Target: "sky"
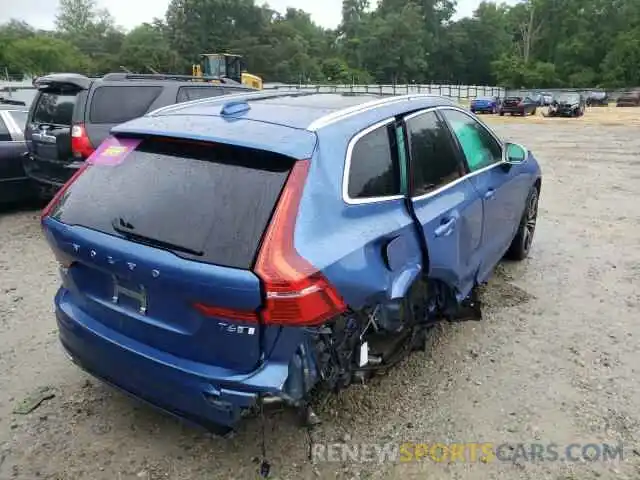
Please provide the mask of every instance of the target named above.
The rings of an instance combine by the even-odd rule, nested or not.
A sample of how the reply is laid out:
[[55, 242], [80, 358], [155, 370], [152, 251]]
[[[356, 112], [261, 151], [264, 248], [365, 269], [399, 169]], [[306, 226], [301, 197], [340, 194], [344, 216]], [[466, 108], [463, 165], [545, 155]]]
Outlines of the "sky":
[[[96, 0], [100, 8], [107, 8], [116, 19], [116, 23], [127, 29], [131, 28], [143, 22], [149, 22], [155, 17], [163, 18], [170, 0]], [[49, 29], [53, 28], [58, 2], [54, 0], [0, 0], [0, 24], [4, 23], [12, 18], [23, 20], [38, 28]], [[341, 10], [342, 0], [266, 0], [272, 8], [283, 12], [289, 6], [304, 10], [311, 14], [313, 20], [326, 28], [335, 28], [341, 20]], [[469, 16], [482, 0], [458, 0], [458, 12], [456, 17]], [[257, 4], [264, 3], [258, 0]]]

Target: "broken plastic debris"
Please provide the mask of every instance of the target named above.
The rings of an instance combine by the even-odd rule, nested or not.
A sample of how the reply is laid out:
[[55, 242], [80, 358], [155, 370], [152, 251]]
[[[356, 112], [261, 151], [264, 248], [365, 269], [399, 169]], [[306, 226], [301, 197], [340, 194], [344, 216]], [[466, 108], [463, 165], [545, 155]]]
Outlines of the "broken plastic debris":
[[41, 405], [45, 401], [56, 396], [53, 391], [48, 387], [41, 387], [30, 394], [24, 399], [14, 408], [13, 412], [16, 414], [20, 414], [24, 415], [29, 413], [33, 411]]

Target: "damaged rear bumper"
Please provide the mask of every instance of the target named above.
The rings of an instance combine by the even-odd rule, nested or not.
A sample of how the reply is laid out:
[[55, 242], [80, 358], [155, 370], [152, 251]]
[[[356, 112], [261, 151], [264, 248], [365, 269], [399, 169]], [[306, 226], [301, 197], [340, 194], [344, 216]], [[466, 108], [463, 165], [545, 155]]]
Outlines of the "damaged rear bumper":
[[60, 289], [56, 297], [56, 313], [60, 342], [73, 362], [95, 377], [159, 409], [220, 434], [228, 433], [244, 414], [256, 405], [259, 397], [277, 399], [288, 396], [285, 392], [289, 375], [289, 361], [265, 361], [253, 372], [240, 374], [226, 369], [179, 358], [165, 352], [157, 351], [130, 338], [122, 336], [93, 319], [64, 298], [64, 290]]

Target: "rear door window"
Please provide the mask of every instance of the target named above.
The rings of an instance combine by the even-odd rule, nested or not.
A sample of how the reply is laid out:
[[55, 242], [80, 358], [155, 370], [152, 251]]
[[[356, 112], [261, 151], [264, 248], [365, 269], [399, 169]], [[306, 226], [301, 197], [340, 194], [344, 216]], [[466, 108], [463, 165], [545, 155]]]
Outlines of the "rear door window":
[[95, 91], [91, 100], [90, 115], [90, 122], [96, 124], [118, 124], [145, 115], [153, 103], [163, 90], [162, 86], [100, 86]]
[[177, 103], [188, 101], [214, 97], [223, 95], [224, 93], [223, 88], [215, 86], [217, 87], [180, 87], [178, 91], [177, 98]]
[[295, 160], [274, 153], [223, 144], [198, 143], [156, 139], [150, 139], [142, 142], [117, 165], [94, 164], [79, 177], [53, 213], [54, 217], [67, 224], [77, 225], [172, 251], [177, 255], [193, 260], [225, 266], [246, 269], [251, 267], [261, 239], [291, 168]]
[[34, 110], [33, 119], [34, 123], [67, 126], [72, 125], [72, 117], [78, 91], [52, 88], [42, 91]]

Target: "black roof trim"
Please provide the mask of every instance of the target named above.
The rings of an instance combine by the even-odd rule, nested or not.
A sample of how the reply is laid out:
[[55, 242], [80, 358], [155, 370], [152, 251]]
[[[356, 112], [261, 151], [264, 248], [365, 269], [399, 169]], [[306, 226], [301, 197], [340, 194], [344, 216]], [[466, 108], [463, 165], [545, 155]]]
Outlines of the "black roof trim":
[[213, 80], [218, 81], [223, 84], [232, 85], [243, 86], [242, 84], [225, 77], [200, 76], [165, 74], [139, 74], [115, 72], [107, 74], [103, 77], [103, 81], [124, 81], [128, 80], [173, 81], [184, 81], [188, 82], [209, 81]]

